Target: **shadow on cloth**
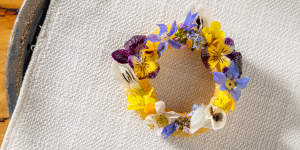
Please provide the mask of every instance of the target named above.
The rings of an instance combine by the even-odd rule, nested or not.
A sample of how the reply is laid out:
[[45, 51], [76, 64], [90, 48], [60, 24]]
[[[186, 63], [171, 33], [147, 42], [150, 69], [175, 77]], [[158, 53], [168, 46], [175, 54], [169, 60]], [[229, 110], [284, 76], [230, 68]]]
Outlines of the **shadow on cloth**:
[[[228, 121], [224, 128], [218, 131], [211, 131], [190, 139], [185, 137], [170, 137], [166, 141], [179, 148], [190, 149], [197, 149], [201, 148], [214, 149], [240, 149], [244, 147], [253, 147], [253, 149], [273, 149], [279, 146], [283, 146], [288, 149], [288, 145], [284, 146], [280, 137], [282, 131], [297, 128], [297, 124], [287, 124], [286, 112], [289, 103], [292, 102], [292, 91], [286, 89], [282, 80], [263, 70], [256, 67], [246, 60], [244, 60], [244, 76], [247, 76], [251, 78], [250, 82], [245, 90], [242, 91], [242, 96], [236, 106], [235, 112], [230, 114], [227, 121]], [[289, 118], [297, 118], [299, 114], [296, 109], [292, 109]], [[198, 144], [200, 140], [201, 144]]]

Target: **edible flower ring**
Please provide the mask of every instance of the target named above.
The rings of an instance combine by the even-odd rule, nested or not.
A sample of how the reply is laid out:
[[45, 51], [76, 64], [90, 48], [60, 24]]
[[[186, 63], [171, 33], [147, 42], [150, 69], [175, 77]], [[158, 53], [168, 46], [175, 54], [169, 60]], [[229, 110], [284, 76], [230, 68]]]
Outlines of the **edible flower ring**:
[[[242, 57], [241, 53], [236, 51], [234, 41], [229, 37], [225, 37], [225, 33], [221, 28], [221, 24], [217, 21], [212, 21], [209, 25], [209, 21], [207, 17], [199, 15], [190, 11], [187, 15], [184, 22], [179, 24], [174, 21], [171, 25], [158, 24], [159, 31], [146, 35], [135, 35], [124, 44], [124, 48], [116, 50], [112, 53], [112, 57], [115, 61], [112, 66], [112, 70], [115, 77], [119, 82], [125, 86], [128, 99], [128, 103], [127, 110], [132, 110], [139, 114], [146, 124], [156, 132], [166, 138], [171, 135], [192, 137], [209, 130], [217, 130], [223, 128], [226, 122], [227, 115], [234, 110], [235, 104], [241, 97], [241, 90], [245, 88], [251, 78], [242, 78]], [[216, 86], [214, 94], [208, 105], [200, 104], [193, 104], [191, 112], [179, 113], [169, 110], [164, 102], [157, 99], [154, 89], [148, 80], [154, 78], [159, 74], [160, 67], [157, 61], [168, 49], [187, 49], [201, 53], [201, 58], [205, 67], [211, 71]]]

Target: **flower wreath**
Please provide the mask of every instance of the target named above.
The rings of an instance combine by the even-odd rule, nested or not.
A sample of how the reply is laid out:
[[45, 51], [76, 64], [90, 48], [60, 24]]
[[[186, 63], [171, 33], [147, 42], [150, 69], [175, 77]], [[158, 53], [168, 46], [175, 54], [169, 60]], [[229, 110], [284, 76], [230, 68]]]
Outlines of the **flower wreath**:
[[[135, 110], [148, 125], [166, 138], [171, 135], [194, 136], [211, 129], [216, 130], [224, 127], [228, 113], [234, 110], [235, 103], [241, 97], [241, 89], [245, 88], [251, 78], [241, 78], [242, 70], [242, 57], [241, 53], [236, 51], [234, 41], [228, 37], [225, 38], [225, 33], [221, 29], [221, 24], [215, 20], [208, 25], [208, 18], [200, 15], [197, 13], [192, 14], [190, 10], [183, 23], [177, 25], [175, 20], [172, 25], [158, 24], [159, 29], [153, 33], [148, 35], [138, 35], [134, 36], [124, 44], [124, 49], [115, 50], [112, 54], [113, 59], [118, 63], [113, 63], [113, 71], [114, 75], [126, 88], [129, 103], [127, 110]], [[191, 112], [185, 113], [179, 113], [169, 110], [163, 101], [158, 101], [149, 80], [156, 77], [160, 69], [159, 65], [156, 61], [164, 52], [170, 48], [177, 49], [190, 49], [193, 51], [201, 53], [201, 57], [205, 67], [211, 70], [216, 86], [215, 92], [208, 105], [201, 104], [201, 105], [194, 104]]]

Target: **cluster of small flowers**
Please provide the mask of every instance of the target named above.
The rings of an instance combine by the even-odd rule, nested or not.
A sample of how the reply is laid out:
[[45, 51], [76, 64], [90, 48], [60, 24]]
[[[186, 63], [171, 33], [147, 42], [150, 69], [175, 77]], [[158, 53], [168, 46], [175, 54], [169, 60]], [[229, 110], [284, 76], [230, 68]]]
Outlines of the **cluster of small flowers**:
[[[176, 132], [182, 132], [188, 134], [193, 134], [201, 128], [210, 128], [214, 130], [222, 128], [225, 124], [227, 116], [230, 110], [233, 111], [235, 104], [241, 96], [241, 89], [245, 88], [251, 78], [241, 78], [242, 72], [242, 57], [241, 53], [236, 51], [234, 41], [228, 37], [225, 38], [225, 33], [221, 28], [221, 24], [216, 21], [211, 22], [209, 26], [202, 23], [205, 17], [200, 16], [196, 13], [192, 14], [191, 10], [186, 17], [184, 22], [178, 25], [175, 20], [172, 25], [158, 24], [159, 32], [147, 35], [138, 35], [134, 36], [124, 44], [124, 48], [116, 50], [112, 54], [113, 59], [120, 64], [121, 77], [128, 83], [128, 103], [127, 110], [136, 110], [149, 126], [156, 130], [166, 138]], [[180, 114], [173, 111], [167, 111], [164, 101], [158, 101], [153, 91], [153, 88], [148, 81], [142, 79], [152, 79], [156, 77], [160, 69], [160, 67], [157, 61], [164, 52], [170, 48], [177, 49], [190, 49], [201, 53], [201, 57], [205, 67], [211, 70], [213, 75], [213, 79], [216, 83], [217, 88], [215, 94], [208, 105], [194, 105], [192, 111], [187, 114]]]

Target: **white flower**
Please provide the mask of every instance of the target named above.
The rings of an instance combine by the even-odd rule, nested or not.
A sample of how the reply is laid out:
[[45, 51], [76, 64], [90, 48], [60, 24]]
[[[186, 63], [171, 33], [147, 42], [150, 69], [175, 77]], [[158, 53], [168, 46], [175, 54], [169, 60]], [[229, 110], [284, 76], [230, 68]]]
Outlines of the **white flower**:
[[164, 102], [163, 101], [159, 101], [155, 103], [155, 106], [156, 114], [152, 114], [147, 116], [145, 119], [145, 123], [154, 128], [159, 135], [161, 135], [162, 129], [166, 126], [172, 123], [177, 119], [181, 116], [180, 115], [173, 111], [166, 112], [166, 107]]
[[194, 111], [191, 119], [190, 128], [191, 133], [195, 133], [198, 129], [203, 128], [212, 128], [213, 130], [217, 130], [223, 128], [226, 122], [226, 113], [221, 109], [215, 106], [210, 104], [211, 105], [206, 106], [202, 104], [196, 109]]
[[225, 111], [221, 109], [216, 106], [212, 105], [208, 105], [208, 108], [210, 111], [209, 119], [211, 120], [212, 129], [215, 130], [217, 130], [223, 128], [225, 125], [227, 118]]
[[112, 77], [116, 79], [118, 83], [124, 86], [125, 88], [130, 89], [135, 89], [140, 90], [141, 88], [140, 83], [139, 85], [138, 79], [135, 74], [131, 67], [127, 64], [120, 64], [114, 61], [112, 64]]

